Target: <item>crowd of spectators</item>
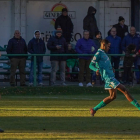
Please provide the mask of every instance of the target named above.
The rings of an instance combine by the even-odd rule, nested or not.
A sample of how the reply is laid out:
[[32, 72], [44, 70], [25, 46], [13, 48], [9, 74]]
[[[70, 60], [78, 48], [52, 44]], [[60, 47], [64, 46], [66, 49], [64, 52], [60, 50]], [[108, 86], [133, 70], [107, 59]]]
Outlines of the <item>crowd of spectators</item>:
[[[66, 79], [65, 75], [66, 68], [68, 72], [73, 72], [74, 68], [78, 67], [77, 72], [79, 73], [78, 78], [80, 88], [84, 85], [84, 77], [86, 82], [86, 87], [93, 86], [96, 82], [97, 77], [95, 72], [90, 72], [89, 65], [91, 61], [92, 56], [88, 54], [94, 54], [95, 54], [100, 47], [100, 43], [102, 39], [102, 34], [99, 30], [98, 25], [96, 21], [95, 15], [97, 11], [94, 7], [90, 6], [86, 16], [83, 20], [83, 38], [79, 39], [76, 44], [74, 49], [70, 43], [72, 38], [73, 28], [73, 24], [68, 14], [68, 10], [65, 8], [62, 9], [62, 15], [57, 18], [55, 24], [55, 30], [53, 34], [48, 41], [47, 47], [51, 54], [56, 54], [56, 56], [50, 56], [51, 66], [51, 86], [54, 86], [56, 82], [56, 74], [59, 69], [60, 75], [61, 83], [64, 87], [66, 84], [65, 79]], [[129, 33], [128, 27], [125, 23], [125, 19], [121, 16], [120, 16], [117, 24], [113, 25], [111, 29], [108, 31], [108, 35], [106, 38], [111, 44], [110, 49], [108, 53], [115, 55], [111, 57], [111, 63], [114, 68], [115, 69], [119, 69], [120, 62], [121, 56], [116, 56], [115, 54], [120, 54], [124, 53], [125, 55], [123, 64], [124, 72], [122, 78], [122, 82], [129, 83], [133, 81], [133, 75], [132, 70], [133, 64], [135, 69], [140, 69], [140, 56], [139, 58], [140, 50], [140, 36], [136, 32], [135, 27], [131, 27]], [[7, 50], [7, 54], [28, 54], [26, 53], [35, 54], [46, 54], [46, 47], [44, 42], [41, 38], [41, 34], [39, 30], [35, 30], [33, 39], [31, 39], [27, 46], [25, 40], [21, 37], [20, 32], [16, 30], [13, 38], [9, 40]], [[25, 69], [26, 61], [27, 57], [23, 56], [10, 56], [11, 69], [10, 82], [11, 86], [15, 86], [15, 76], [16, 70], [18, 67], [20, 74], [20, 86], [27, 86], [25, 83]], [[43, 56], [37, 56], [38, 83], [41, 87], [43, 85], [42, 76]], [[29, 86], [33, 86], [33, 76], [34, 60], [35, 59], [31, 58], [31, 65], [29, 79]], [[57, 56], [57, 54], [87, 54], [86, 56]], [[140, 71], [135, 72], [137, 84], [140, 84]], [[120, 80], [119, 71], [115, 70], [115, 75], [116, 79]], [[102, 81], [100, 77], [100, 84]], [[70, 75], [67, 76], [70, 77]]]

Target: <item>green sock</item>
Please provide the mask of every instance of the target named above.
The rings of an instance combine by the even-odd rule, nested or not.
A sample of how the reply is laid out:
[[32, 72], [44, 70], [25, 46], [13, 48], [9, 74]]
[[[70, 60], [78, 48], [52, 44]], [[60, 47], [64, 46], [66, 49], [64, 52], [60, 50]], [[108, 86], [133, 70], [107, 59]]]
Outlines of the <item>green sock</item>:
[[106, 102], [105, 104], [102, 100], [97, 106], [93, 108], [95, 111], [96, 111], [101, 108], [105, 106], [106, 106]]
[[138, 102], [134, 99], [134, 100], [130, 103], [136, 107], [140, 110], [140, 106]]

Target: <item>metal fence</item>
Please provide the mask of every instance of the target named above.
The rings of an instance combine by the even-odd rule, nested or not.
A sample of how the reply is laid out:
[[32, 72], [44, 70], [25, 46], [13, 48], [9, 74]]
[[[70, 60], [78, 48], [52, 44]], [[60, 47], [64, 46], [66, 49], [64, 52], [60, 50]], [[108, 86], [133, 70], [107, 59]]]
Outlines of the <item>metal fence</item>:
[[[36, 64], [37, 66], [36, 61], [36, 57], [39, 56], [94, 56], [94, 54], [2, 54], [2, 56], [8, 56], [6, 57], [11, 56], [29, 56], [27, 57], [32, 56], [33, 56], [34, 60], [33, 59], [34, 63], [34, 83], [33, 83], [35, 87], [37, 85], [36, 76], [37, 78], [36, 71]], [[123, 56], [126, 54], [108, 54], [108, 55], [111, 60], [111, 56]]]

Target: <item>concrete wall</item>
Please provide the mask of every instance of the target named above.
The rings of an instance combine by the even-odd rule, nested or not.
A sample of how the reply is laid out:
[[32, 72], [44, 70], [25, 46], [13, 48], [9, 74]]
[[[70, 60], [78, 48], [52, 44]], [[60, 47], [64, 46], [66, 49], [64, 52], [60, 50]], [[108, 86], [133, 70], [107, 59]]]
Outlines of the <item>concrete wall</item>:
[[6, 1], [2, 0], [4, 1], [0, 1], [0, 34], [1, 32], [0, 39], [0, 46], [4, 47], [4, 45], [6, 45], [8, 40], [11, 36], [11, 32], [12, 24], [11, 20], [12, 16], [11, 14], [12, 8], [11, 9], [12, 2], [9, 0], [10, 1]]

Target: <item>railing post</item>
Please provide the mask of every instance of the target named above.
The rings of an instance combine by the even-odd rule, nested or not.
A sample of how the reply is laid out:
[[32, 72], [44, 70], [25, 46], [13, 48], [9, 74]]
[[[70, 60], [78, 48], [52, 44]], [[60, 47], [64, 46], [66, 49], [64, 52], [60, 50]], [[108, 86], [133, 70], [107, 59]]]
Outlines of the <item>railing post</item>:
[[34, 86], [36, 86], [36, 55], [34, 55]]

